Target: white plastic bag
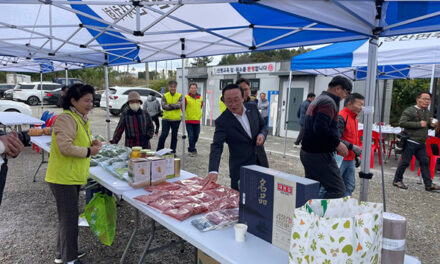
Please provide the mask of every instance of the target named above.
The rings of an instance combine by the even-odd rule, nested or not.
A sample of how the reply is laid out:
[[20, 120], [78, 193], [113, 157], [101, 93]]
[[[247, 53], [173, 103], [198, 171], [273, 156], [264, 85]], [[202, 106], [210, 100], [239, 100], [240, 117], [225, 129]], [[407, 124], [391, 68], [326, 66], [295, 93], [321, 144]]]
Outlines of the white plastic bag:
[[289, 255], [289, 264], [311, 264], [309, 263], [330, 264], [334, 263], [343, 264], [376, 264], [381, 263], [382, 235], [382, 221], [383, 205], [378, 203], [360, 202], [356, 199], [348, 197], [339, 199], [323, 200], [318, 199], [314, 200], [309, 200], [303, 207], [296, 209], [294, 213]]

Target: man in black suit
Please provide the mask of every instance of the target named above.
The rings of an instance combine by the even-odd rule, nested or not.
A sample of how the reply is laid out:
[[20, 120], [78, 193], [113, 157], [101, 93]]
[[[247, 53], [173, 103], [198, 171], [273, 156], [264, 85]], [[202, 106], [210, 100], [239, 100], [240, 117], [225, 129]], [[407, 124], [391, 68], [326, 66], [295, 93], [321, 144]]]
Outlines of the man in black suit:
[[17, 157], [24, 148], [24, 144], [28, 144], [30, 140], [26, 133], [20, 132], [20, 134], [14, 133], [7, 134], [5, 135], [3, 131], [0, 131], [0, 155], [4, 153], [3, 158], [0, 163], [0, 205], [1, 205], [3, 193], [5, 186], [7, 174], [8, 169], [6, 156], [13, 157], [13, 158]]
[[220, 117], [216, 119], [215, 124], [216, 127], [210, 153], [209, 168], [209, 173], [207, 178], [205, 178], [204, 183], [214, 182], [217, 180], [219, 165], [225, 141], [229, 147], [230, 156], [229, 161], [229, 168], [231, 180], [231, 188], [238, 190], [238, 182], [240, 178], [240, 167], [247, 165], [258, 165], [268, 167], [268, 162], [263, 145], [268, 132], [265, 122], [254, 103], [244, 103], [244, 92], [242, 88], [234, 83], [225, 87], [222, 92], [223, 100], [227, 108]]

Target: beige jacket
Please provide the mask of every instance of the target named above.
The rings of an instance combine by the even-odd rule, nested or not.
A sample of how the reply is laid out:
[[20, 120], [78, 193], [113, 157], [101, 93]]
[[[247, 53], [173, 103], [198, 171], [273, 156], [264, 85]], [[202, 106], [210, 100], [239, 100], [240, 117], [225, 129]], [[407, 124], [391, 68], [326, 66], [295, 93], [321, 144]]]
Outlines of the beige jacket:
[[73, 145], [73, 141], [75, 140], [78, 127], [73, 117], [68, 114], [60, 114], [57, 118], [54, 124], [53, 129], [53, 133], [55, 134], [58, 147], [61, 153], [66, 156], [72, 156], [82, 158], [86, 158], [88, 150], [86, 148]]

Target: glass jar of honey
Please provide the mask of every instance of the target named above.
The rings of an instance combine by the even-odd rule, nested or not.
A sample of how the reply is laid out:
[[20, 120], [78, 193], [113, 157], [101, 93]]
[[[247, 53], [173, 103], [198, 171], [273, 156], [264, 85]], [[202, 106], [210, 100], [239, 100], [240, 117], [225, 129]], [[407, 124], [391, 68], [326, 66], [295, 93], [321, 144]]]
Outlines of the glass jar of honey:
[[142, 147], [134, 146], [136, 147], [132, 147], [132, 150], [130, 155], [130, 159], [135, 159], [140, 157], [141, 153]]

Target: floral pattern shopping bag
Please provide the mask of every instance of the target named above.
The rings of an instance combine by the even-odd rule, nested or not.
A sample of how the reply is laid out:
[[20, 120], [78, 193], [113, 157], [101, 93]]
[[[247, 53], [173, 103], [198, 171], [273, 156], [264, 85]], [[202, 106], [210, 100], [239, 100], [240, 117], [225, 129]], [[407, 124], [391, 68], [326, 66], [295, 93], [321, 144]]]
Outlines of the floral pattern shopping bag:
[[320, 200], [321, 199], [309, 200], [303, 207], [297, 208], [294, 212], [293, 223], [289, 254], [289, 264], [329, 264], [333, 263], [344, 264], [376, 264], [381, 263], [382, 235], [382, 221], [383, 205], [379, 203], [361, 202], [356, 199], [348, 197], [338, 199]]

